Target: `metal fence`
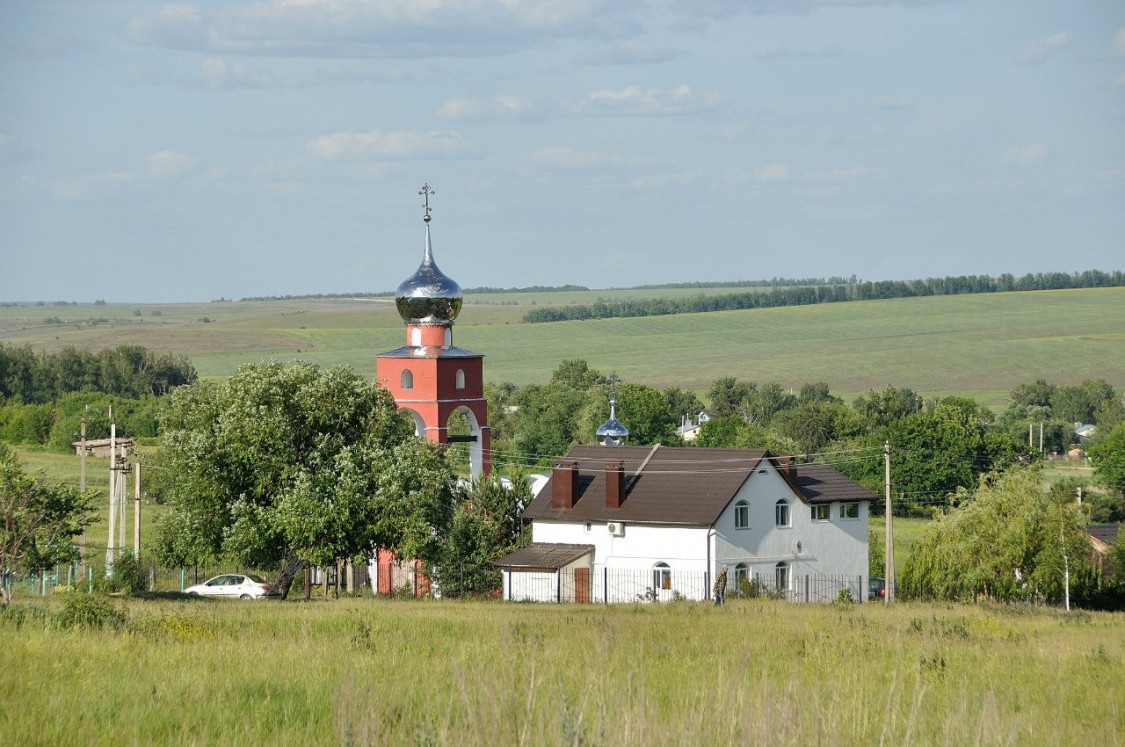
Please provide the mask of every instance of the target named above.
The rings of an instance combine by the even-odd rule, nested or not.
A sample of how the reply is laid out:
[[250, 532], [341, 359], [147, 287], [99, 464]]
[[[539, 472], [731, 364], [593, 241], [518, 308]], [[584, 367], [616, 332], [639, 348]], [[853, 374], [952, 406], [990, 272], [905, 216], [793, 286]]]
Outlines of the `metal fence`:
[[[598, 603], [696, 601], [711, 599], [711, 574], [701, 571], [678, 571], [666, 569], [623, 569], [602, 567], [593, 569], [562, 569], [557, 571], [509, 572], [504, 574], [503, 598], [512, 601], [530, 601], [554, 603]], [[775, 577], [757, 575], [728, 583], [725, 597], [730, 598], [770, 597], [795, 602], [833, 602], [843, 599], [865, 602], [867, 576], [832, 576], [817, 574], [791, 575], [779, 583]]]

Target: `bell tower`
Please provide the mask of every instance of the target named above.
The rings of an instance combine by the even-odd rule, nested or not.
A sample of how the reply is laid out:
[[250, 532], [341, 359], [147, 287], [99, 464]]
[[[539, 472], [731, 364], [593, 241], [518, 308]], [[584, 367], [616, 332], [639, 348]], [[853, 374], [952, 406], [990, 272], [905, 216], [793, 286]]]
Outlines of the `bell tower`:
[[[490, 473], [490, 430], [487, 424], [487, 407], [483, 391], [483, 356], [454, 346], [452, 336], [453, 324], [461, 309], [463, 298], [460, 286], [440, 271], [433, 258], [430, 227], [432, 210], [428, 199], [435, 194], [427, 182], [419, 192], [424, 198], [425, 243], [422, 263], [412, 276], [399, 285], [396, 294], [396, 307], [406, 326], [406, 346], [378, 355], [376, 360], [377, 380], [391, 392], [397, 405], [412, 415], [417, 434], [437, 443], [468, 441], [470, 468], [473, 477]], [[470, 425], [470, 435], [449, 435], [448, 420], [456, 412], [462, 412]]]

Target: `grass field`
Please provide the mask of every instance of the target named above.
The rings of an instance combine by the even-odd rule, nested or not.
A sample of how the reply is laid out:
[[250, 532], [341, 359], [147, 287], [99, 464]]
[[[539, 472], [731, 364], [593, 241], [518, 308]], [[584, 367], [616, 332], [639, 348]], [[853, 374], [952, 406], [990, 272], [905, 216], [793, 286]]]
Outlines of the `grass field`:
[[0, 648], [0, 742], [16, 745], [106, 744], [339, 745], [956, 745], [1115, 745], [1125, 730], [1125, 616], [1037, 609], [918, 605], [800, 605], [761, 600], [733, 601], [721, 609], [705, 603], [580, 606], [352, 599], [306, 603], [156, 599], [112, 601], [127, 622], [119, 629], [62, 628], [52, 620], [66, 594], [0, 616], [5, 645]]
[[[660, 387], [677, 386], [701, 392], [722, 375], [797, 388], [805, 382], [824, 381], [845, 397], [888, 385], [911, 387], [926, 396], [968, 395], [987, 405], [1001, 408], [1011, 387], [1040, 378], [1059, 384], [1074, 384], [1090, 378], [1103, 378], [1119, 389], [1125, 388], [1125, 288], [1114, 288], [903, 299], [672, 316], [526, 325], [519, 320], [530, 305], [611, 298], [607, 290], [565, 294], [490, 294], [468, 297], [455, 329], [455, 344], [484, 354], [486, 381], [545, 382], [561, 360], [580, 357], [602, 371], [617, 371], [625, 380]], [[243, 363], [264, 359], [305, 359], [324, 366], [344, 364], [373, 377], [376, 354], [404, 344], [403, 326], [389, 299], [349, 300], [330, 299], [149, 306], [140, 305], [0, 307], [0, 342], [53, 351], [69, 345], [94, 350], [126, 343], [187, 354], [203, 377], [227, 377]], [[654, 297], [658, 291], [629, 291]]]

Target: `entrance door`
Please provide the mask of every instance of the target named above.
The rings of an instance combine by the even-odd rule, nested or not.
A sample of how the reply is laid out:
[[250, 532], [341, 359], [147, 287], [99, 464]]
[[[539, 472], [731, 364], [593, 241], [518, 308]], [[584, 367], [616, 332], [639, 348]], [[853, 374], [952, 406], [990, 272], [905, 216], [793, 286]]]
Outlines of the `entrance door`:
[[591, 600], [591, 568], [576, 568], [574, 573], [575, 589], [575, 601], [578, 603], [589, 603]]

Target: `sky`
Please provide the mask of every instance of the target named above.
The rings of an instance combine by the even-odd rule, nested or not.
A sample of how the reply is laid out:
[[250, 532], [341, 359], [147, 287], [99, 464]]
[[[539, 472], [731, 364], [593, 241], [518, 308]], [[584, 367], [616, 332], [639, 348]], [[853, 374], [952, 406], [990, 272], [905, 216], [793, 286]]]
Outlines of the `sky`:
[[176, 302], [264, 296], [392, 291], [418, 267], [424, 247], [422, 185], [430, 186], [435, 261], [463, 287], [579, 284], [596, 289], [679, 282], [856, 276], [866, 280], [1125, 268], [1125, 2], [1090, 0], [284, 0], [157, 3], [132, 0], [6, 0], [0, 7], [0, 301]]

